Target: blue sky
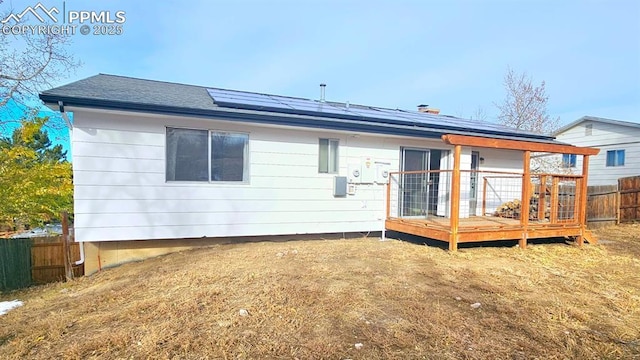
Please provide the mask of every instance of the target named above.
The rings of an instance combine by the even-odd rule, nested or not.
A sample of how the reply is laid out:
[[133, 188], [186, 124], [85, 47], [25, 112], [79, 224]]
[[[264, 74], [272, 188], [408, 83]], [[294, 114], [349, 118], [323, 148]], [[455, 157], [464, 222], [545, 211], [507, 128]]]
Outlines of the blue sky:
[[[549, 97], [548, 112], [565, 124], [587, 115], [640, 122], [640, 1], [482, 1], [462, 0], [440, 1], [401, 0], [393, 1], [282, 0], [266, 1], [98, 1], [66, 0], [66, 9], [126, 11], [124, 34], [115, 36], [74, 35], [70, 50], [84, 65], [60, 81], [59, 85], [100, 73], [105, 73], [225, 88], [311, 98], [319, 97], [319, 82], [327, 83], [327, 99], [331, 100], [404, 109], [415, 109], [416, 105], [424, 103], [441, 109], [443, 114], [471, 117], [479, 106], [486, 112], [488, 120], [494, 120], [499, 112], [493, 104], [504, 99], [503, 76], [508, 66], [529, 75], [537, 82], [545, 81]], [[38, 1], [6, 0], [0, 7], [0, 13], [22, 9]], [[43, 1], [42, 5], [62, 7], [62, 1]]]

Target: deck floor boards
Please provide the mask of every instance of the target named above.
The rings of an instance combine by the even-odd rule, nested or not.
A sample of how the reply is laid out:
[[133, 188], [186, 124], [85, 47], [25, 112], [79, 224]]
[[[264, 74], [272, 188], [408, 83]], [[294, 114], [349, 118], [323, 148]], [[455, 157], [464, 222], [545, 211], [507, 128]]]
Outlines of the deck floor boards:
[[[488, 241], [495, 241], [523, 237], [525, 230], [519, 219], [504, 218], [491, 216], [476, 216], [460, 219], [459, 228], [459, 242]], [[391, 218], [386, 220], [388, 229], [425, 237], [430, 237], [444, 241], [448, 241], [447, 233], [451, 232], [450, 219], [442, 217], [432, 216], [426, 218]], [[572, 223], [568, 222], [552, 224], [548, 221], [530, 221], [526, 227], [527, 238], [538, 238], [564, 236], [580, 236], [582, 228], [578, 223]], [[429, 230], [433, 231], [433, 237], [429, 235]]]

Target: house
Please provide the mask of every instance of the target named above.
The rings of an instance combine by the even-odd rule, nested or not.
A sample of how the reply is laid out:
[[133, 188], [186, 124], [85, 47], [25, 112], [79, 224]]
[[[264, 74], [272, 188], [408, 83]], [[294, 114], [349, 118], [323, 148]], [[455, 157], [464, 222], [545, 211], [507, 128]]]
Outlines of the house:
[[[600, 148], [601, 152], [596, 156], [591, 157], [589, 166], [591, 173], [587, 185], [617, 185], [619, 178], [624, 177], [640, 175], [640, 124], [636, 123], [589, 116], [585, 116], [561, 128], [554, 133], [558, 141], [578, 146]], [[568, 154], [563, 156], [563, 164], [568, 167], [581, 168], [581, 160]]]
[[[459, 242], [507, 239], [518, 240], [523, 247], [530, 237], [575, 236], [581, 242], [589, 236], [584, 227], [584, 190], [587, 168], [578, 176], [533, 176], [529, 170], [530, 153], [537, 150], [586, 156], [597, 154], [597, 149], [569, 146], [555, 141], [553, 137], [510, 129], [497, 125], [420, 111], [408, 111], [325, 101], [261, 94], [100, 74], [43, 92], [39, 97], [49, 106], [63, 114], [74, 112], [70, 126], [74, 177], [75, 239], [84, 243], [87, 274], [102, 267], [205, 244], [220, 238], [234, 239], [258, 236], [362, 232], [396, 230], [447, 241], [453, 251]], [[573, 194], [560, 199], [558, 188], [572, 188]]]

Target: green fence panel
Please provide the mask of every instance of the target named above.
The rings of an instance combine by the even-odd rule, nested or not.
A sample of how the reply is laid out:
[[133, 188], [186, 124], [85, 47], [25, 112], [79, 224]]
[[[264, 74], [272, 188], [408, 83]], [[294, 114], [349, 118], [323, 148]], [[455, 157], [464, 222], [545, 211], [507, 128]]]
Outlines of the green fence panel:
[[31, 247], [32, 243], [31, 239], [0, 239], [0, 292], [22, 288], [31, 285], [32, 280], [31, 269]]

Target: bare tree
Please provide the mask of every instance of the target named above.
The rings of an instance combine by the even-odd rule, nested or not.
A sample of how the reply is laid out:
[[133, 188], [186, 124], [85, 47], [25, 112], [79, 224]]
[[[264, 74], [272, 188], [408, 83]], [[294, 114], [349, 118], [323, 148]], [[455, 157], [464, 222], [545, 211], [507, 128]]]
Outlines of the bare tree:
[[509, 67], [504, 77], [504, 84], [506, 92], [506, 96], [502, 104], [495, 104], [500, 111], [498, 118], [501, 124], [514, 128], [542, 134], [549, 134], [558, 128], [559, 122], [559, 118], [552, 118], [548, 115], [547, 110], [548, 95], [546, 93], [544, 80], [539, 86], [532, 85], [532, 79], [525, 73], [517, 73]]
[[[559, 128], [559, 118], [551, 118], [547, 112], [548, 95], [546, 94], [545, 81], [541, 82], [539, 86], [534, 85], [531, 78], [525, 73], [517, 73], [509, 67], [504, 77], [504, 84], [507, 96], [502, 104], [495, 104], [500, 111], [498, 118], [501, 124], [509, 127], [541, 134], [550, 134]], [[572, 169], [564, 164], [561, 155], [555, 154], [538, 153], [532, 154], [531, 171], [535, 173], [559, 173], [564, 174], [571, 173]]]
[[[28, 100], [36, 98], [38, 92], [47, 87], [53, 86], [54, 82], [65, 77], [78, 66], [80, 65], [67, 50], [70, 40], [70, 34], [66, 33], [61, 34], [32, 32], [27, 30], [9, 34], [3, 33], [0, 37], [0, 111], [5, 110], [5, 106], [11, 100], [30, 108], [34, 105]], [[8, 26], [22, 25], [22, 20], [20, 24], [8, 23], [3, 25]], [[1, 18], [5, 19], [7, 14], [0, 14]]]

